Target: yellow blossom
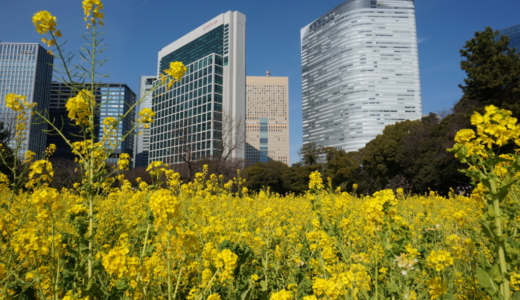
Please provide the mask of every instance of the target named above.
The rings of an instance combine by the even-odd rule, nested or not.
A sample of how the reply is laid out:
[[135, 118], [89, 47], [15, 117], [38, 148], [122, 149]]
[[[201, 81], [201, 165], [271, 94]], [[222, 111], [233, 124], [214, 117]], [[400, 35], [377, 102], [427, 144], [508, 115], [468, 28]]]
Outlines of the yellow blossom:
[[56, 17], [51, 15], [52, 14], [47, 11], [39, 11], [33, 15], [32, 20], [33, 23], [36, 28], [36, 30], [39, 34], [43, 34], [57, 30], [56, 29]]

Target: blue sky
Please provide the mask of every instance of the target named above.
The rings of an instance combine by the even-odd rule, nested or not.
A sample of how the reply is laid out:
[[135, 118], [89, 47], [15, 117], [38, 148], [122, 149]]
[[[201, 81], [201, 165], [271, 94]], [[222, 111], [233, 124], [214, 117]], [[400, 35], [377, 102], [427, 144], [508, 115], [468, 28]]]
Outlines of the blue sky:
[[[340, 3], [339, 0], [301, 1], [273, 0], [253, 1], [249, 0], [189, 1], [145, 0], [105, 0], [105, 41], [108, 47], [103, 56], [109, 59], [102, 71], [110, 75], [106, 82], [127, 83], [137, 94], [140, 75], [154, 75], [156, 71], [158, 50], [219, 14], [231, 10], [237, 10], [245, 14], [247, 19], [247, 76], [262, 76], [268, 68], [273, 76], [289, 76], [290, 86], [291, 164], [298, 161], [297, 151], [302, 145], [301, 104], [300, 29]], [[501, 29], [520, 23], [520, 0], [415, 0], [422, 91], [423, 113], [435, 112], [452, 107], [462, 94], [458, 86], [466, 75], [459, 68], [461, 58], [459, 52], [465, 42], [473, 37], [475, 31], [480, 31], [489, 26], [496, 30]], [[80, 0], [0, 0], [0, 42], [39, 42], [41, 36], [36, 33], [31, 21], [32, 14], [40, 10], [47, 10], [57, 17], [59, 28], [67, 41], [66, 50], [76, 53], [85, 41], [80, 36], [84, 31]]]

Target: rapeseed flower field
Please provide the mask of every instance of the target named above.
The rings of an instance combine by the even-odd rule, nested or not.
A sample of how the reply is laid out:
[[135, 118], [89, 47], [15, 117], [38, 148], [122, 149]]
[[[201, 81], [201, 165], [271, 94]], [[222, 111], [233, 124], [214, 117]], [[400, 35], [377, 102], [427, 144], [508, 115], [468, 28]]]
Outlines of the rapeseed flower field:
[[[402, 191], [383, 190], [370, 196], [358, 196], [325, 188], [320, 182], [310, 182], [315, 186], [322, 186], [301, 196], [290, 195], [285, 197], [264, 191], [257, 194], [249, 194], [239, 178], [226, 184], [216, 176], [201, 172], [192, 183], [181, 184], [176, 173], [165, 171], [168, 175], [167, 187], [154, 188], [143, 182], [137, 190], [124, 180], [119, 188], [111, 188], [94, 199], [93, 265], [96, 275], [88, 287], [87, 277], [81, 269], [88, 256], [86, 247], [88, 210], [80, 189], [58, 191], [44, 186], [13, 195], [5, 183], [0, 185], [1, 213], [0, 231], [2, 235], [0, 273], [0, 290], [4, 298], [27, 296], [39, 298], [81, 299], [116, 298], [144, 299], [439, 299], [446, 297], [457, 299], [491, 299], [475, 277], [478, 260], [494, 261], [494, 256], [485, 235], [480, 232], [479, 225], [485, 201], [478, 193], [468, 197], [453, 194], [445, 198], [432, 193], [428, 195], [407, 195]], [[509, 221], [511, 228], [518, 225], [518, 219]]]
[[[448, 150], [469, 167], [464, 172], [474, 180], [475, 187], [471, 195], [451, 194], [443, 198], [433, 191], [426, 195], [411, 195], [402, 189], [379, 191], [371, 195], [349, 194], [324, 183], [320, 172], [310, 174], [309, 189], [304, 195], [279, 195], [266, 190], [250, 194], [239, 175], [228, 182], [204, 169], [186, 184], [167, 164], [156, 160], [147, 167], [154, 183], [139, 182], [133, 187], [120, 171], [127, 169], [130, 163], [129, 154], [121, 154], [116, 165], [109, 166], [106, 162], [120, 141], [112, 139], [119, 124], [125, 116], [104, 119], [103, 125], [96, 125], [94, 117], [99, 105], [93, 96], [97, 84], [77, 86], [75, 82], [96, 82], [96, 68], [104, 62], [97, 59], [103, 48], [98, 29], [104, 25], [103, 3], [99, 0], [82, 0], [89, 49], [82, 56], [89, 66], [75, 66], [82, 72], [72, 73], [68, 67], [69, 57], [64, 56], [56, 17], [45, 11], [37, 12], [32, 20], [38, 33], [51, 35], [41, 40], [54, 50], [49, 52], [62, 61], [66, 77], [76, 95], [67, 101], [68, 116], [83, 135], [83, 141], [67, 142], [76, 156], [83, 180], [70, 189], [57, 190], [49, 186], [53, 179], [54, 170], [49, 158], [56, 149], [52, 144], [39, 160], [36, 153], [28, 151], [10, 167], [13, 176], [0, 175], [0, 299], [180, 299], [207, 300], [230, 299], [314, 300], [323, 299], [520, 299], [520, 207], [518, 183], [520, 176], [520, 156], [516, 153], [498, 154], [498, 147], [514, 143], [520, 147], [520, 128], [511, 112], [488, 105], [484, 114], [475, 113], [470, 121], [476, 129], [462, 129], [455, 137], [456, 145]], [[59, 129], [23, 95], [9, 94], [6, 98], [6, 106], [17, 113], [16, 132], [11, 146], [16, 154], [22, 147], [29, 114], [37, 115], [66, 140]], [[187, 69], [181, 62], [172, 62], [155, 89], [166, 90], [181, 80]], [[149, 108], [138, 113], [134, 124], [149, 127], [156, 114]], [[102, 126], [102, 137], [96, 136], [95, 126]], [[6, 153], [2, 150], [0, 156], [4, 162]]]

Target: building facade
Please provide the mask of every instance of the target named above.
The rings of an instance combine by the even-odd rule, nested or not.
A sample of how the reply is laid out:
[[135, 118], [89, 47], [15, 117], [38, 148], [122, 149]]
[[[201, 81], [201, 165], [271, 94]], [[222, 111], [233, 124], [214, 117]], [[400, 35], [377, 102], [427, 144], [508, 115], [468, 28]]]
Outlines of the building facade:
[[246, 149], [245, 156], [247, 165], [252, 165], [258, 162], [279, 161], [289, 165], [289, 154], [290, 150], [289, 145], [289, 100], [288, 77], [271, 77], [268, 72], [265, 76], [247, 76], [246, 81]]
[[[136, 101], [136, 95], [126, 84], [112, 83], [101, 84], [95, 90], [95, 95], [98, 106], [98, 110], [95, 115], [96, 134], [99, 141], [102, 137], [103, 131], [101, 127], [105, 118], [110, 117], [118, 118], [125, 115], [127, 116], [119, 124], [115, 135], [107, 142], [106, 146], [116, 145], [114, 151], [114, 156], [109, 159], [109, 163], [116, 163], [119, 156], [122, 153], [134, 154], [134, 132], [132, 131], [135, 119], [135, 109], [132, 108]], [[49, 115], [54, 124], [63, 131], [64, 134], [71, 142], [80, 141], [84, 139], [80, 131], [80, 127], [75, 125], [68, 117], [68, 113], [65, 106], [67, 100], [77, 95], [70, 87], [63, 83], [59, 82], [52, 82]], [[70, 148], [56, 132], [50, 131], [47, 140], [47, 145], [52, 144], [57, 144], [57, 149], [54, 156], [66, 158], [70, 159], [74, 157]]]
[[303, 116], [303, 142], [344, 149], [346, 151], [356, 151], [382, 132], [385, 127], [398, 121], [420, 119], [422, 114], [422, 106], [414, 4], [414, 0], [347, 0], [308, 25], [301, 29], [302, 88]]
[[[37, 103], [37, 109], [43, 112], [47, 110], [49, 106], [50, 90], [52, 78], [53, 65], [53, 56], [47, 53], [47, 50], [38, 44], [34, 43], [6, 43], [0, 42], [0, 121], [4, 123], [6, 128], [14, 130], [14, 123], [18, 114], [5, 106], [5, 95], [12, 93], [28, 97], [25, 99], [30, 103]], [[35, 116], [28, 116], [27, 125], [26, 139], [22, 145], [21, 151], [19, 155], [24, 156], [26, 151], [30, 150], [41, 156], [45, 149], [47, 123], [37, 120]]]
[[173, 164], [205, 158], [218, 157], [232, 150], [230, 158], [244, 159], [245, 130], [243, 125], [245, 118], [245, 16], [239, 12], [229, 11], [216, 17], [162, 49], [158, 57], [158, 72], [160, 73], [169, 67], [170, 62], [182, 61], [188, 69], [181, 82], [176, 84], [170, 89], [163, 85], [154, 90], [152, 106], [156, 116], [152, 125], [149, 161], [162, 161]]
[[[135, 153], [134, 157], [135, 167], [144, 167], [148, 166], [148, 162], [150, 143], [150, 135], [151, 131], [150, 127], [146, 128], [143, 124], [138, 127], [138, 132], [140, 132], [135, 139]], [[145, 108], [152, 108], [152, 94], [153, 82], [158, 79], [157, 76], [141, 76], [140, 83], [140, 87], [139, 98], [141, 102], [138, 107], [137, 111], [141, 111]]]
[[[85, 140], [81, 131], [81, 127], [76, 125], [75, 122], [68, 118], [68, 112], [66, 108], [66, 104], [69, 99], [76, 96], [76, 94], [70, 86], [61, 82], [53, 81], [51, 85], [51, 92], [49, 108], [49, 119], [56, 127], [60, 129], [66, 138], [67, 138], [71, 143]], [[47, 146], [54, 144], [57, 148], [53, 156], [72, 160], [75, 156], [73, 155], [70, 147], [60, 135], [55, 130], [49, 129], [47, 137]], [[95, 114], [95, 135], [99, 138], [99, 114]], [[96, 90], [95, 94], [97, 103], [100, 104], [101, 96], [99, 90]]]
[[515, 48], [516, 52], [520, 52], [520, 24], [519, 24], [504, 29], [499, 31], [500, 35], [507, 35], [510, 39], [509, 43], [509, 47], [511, 48]]

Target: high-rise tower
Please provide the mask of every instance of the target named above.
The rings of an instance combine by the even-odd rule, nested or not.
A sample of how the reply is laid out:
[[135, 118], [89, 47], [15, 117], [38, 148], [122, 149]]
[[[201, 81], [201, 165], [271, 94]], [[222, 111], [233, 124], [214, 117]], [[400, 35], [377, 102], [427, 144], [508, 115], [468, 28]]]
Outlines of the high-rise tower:
[[[29, 103], [37, 103], [37, 109], [43, 112], [47, 111], [49, 103], [53, 66], [52, 68], [53, 56], [46, 51], [43, 47], [35, 43], [2, 43], [0, 45], [0, 121], [4, 123], [8, 129], [14, 130], [13, 125], [16, 119], [17, 113], [7, 108], [5, 104], [5, 95], [12, 93], [24, 96]], [[27, 122], [26, 139], [19, 154], [23, 157], [25, 151], [30, 150], [34, 152], [38, 155], [42, 155], [45, 149], [46, 139], [46, 134], [47, 124], [39, 120], [35, 120], [35, 116], [29, 116]]]
[[249, 166], [257, 162], [279, 161], [289, 165], [289, 110], [288, 77], [272, 77], [268, 70], [265, 76], [247, 76], [246, 81], [246, 93], [247, 97], [246, 110], [246, 161]]
[[152, 109], [157, 114], [151, 128], [150, 161], [163, 161], [172, 164], [217, 156], [234, 148], [229, 158], [244, 158], [245, 112], [245, 16], [239, 12], [229, 11], [216, 17], [162, 49], [158, 55], [158, 73], [168, 68], [170, 63], [176, 61], [184, 62], [188, 70], [181, 81], [169, 89], [164, 85], [159, 87], [154, 91]]
[[421, 118], [422, 108], [414, 4], [414, 0], [347, 0], [308, 25], [301, 29], [302, 85], [303, 99], [303, 143], [313, 142], [323, 146], [342, 148], [347, 151], [357, 151], [383, 131], [384, 126], [407, 119], [413, 120]]

